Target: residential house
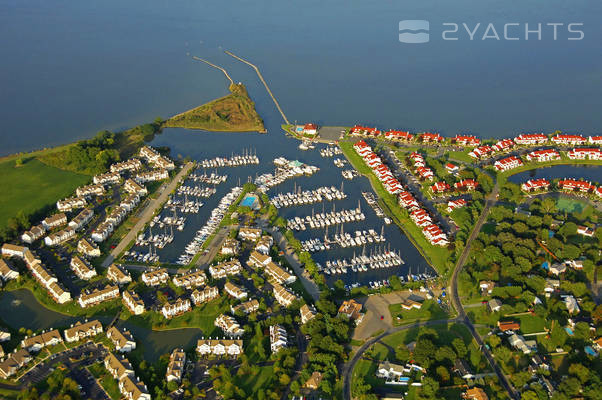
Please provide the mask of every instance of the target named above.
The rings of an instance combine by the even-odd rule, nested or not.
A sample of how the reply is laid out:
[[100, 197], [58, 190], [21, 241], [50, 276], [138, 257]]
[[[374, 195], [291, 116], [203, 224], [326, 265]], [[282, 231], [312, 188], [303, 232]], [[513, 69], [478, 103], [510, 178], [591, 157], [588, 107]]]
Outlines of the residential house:
[[254, 249], [260, 253], [267, 255], [269, 252], [274, 242], [272, 236], [268, 235], [263, 235], [258, 241]]
[[62, 338], [59, 331], [55, 329], [56, 330], [50, 330], [47, 332], [44, 331], [40, 334], [32, 337], [25, 337], [21, 342], [21, 347], [26, 350], [30, 352], [39, 352], [42, 348], [55, 345], [63, 342]]
[[135, 315], [139, 315], [145, 312], [145, 305], [142, 299], [141, 300], [137, 293], [131, 291], [125, 290], [122, 295], [122, 300], [130, 312]]
[[265, 267], [264, 272], [265, 274], [274, 281], [275, 281], [281, 284], [288, 284], [292, 283], [296, 280], [296, 276], [293, 275], [286, 271], [278, 265], [273, 262], [271, 262]]
[[237, 275], [241, 273], [242, 269], [242, 265], [238, 259], [233, 259], [226, 262], [217, 265], [213, 265], [209, 267], [209, 272], [213, 279], [219, 279], [224, 278], [231, 275]]
[[459, 375], [461, 378], [466, 380], [475, 378], [475, 375], [471, 372], [470, 368], [464, 359], [458, 358], [454, 361], [453, 370], [453, 372]]
[[29, 228], [31, 229], [25, 232], [21, 235], [21, 240], [26, 243], [31, 244], [44, 236], [46, 232], [46, 228], [41, 224]]
[[235, 306], [231, 306], [231, 309], [232, 313], [237, 313], [235, 312], [239, 310], [245, 314], [249, 314], [258, 310], [259, 308], [259, 304], [258, 300], [255, 299], [247, 301]]
[[129, 193], [138, 195], [143, 196], [147, 194], [148, 192], [145, 186], [142, 185], [130, 178], [124, 183], [124, 189]]
[[162, 306], [161, 312], [165, 318], [169, 319], [187, 312], [191, 310], [191, 303], [189, 299], [182, 299], [178, 298], [175, 302], [171, 303], [167, 303]]
[[516, 331], [520, 330], [520, 326], [519, 322], [511, 321], [498, 321], [497, 325], [499, 329], [503, 332], [510, 331]]
[[270, 346], [272, 353], [277, 353], [281, 349], [288, 346], [288, 341], [286, 331], [283, 326], [279, 325], [271, 325], [269, 328], [270, 342]]
[[78, 256], [74, 256], [71, 260], [70, 265], [71, 268], [78, 277], [83, 280], [88, 280], [92, 278], [97, 275], [95, 268], [90, 265], [89, 263]]
[[249, 241], [256, 241], [261, 237], [262, 233], [262, 229], [258, 228], [245, 227], [241, 227], [239, 230], [238, 234], [238, 238], [242, 240]]
[[506, 158], [498, 160], [494, 163], [495, 168], [499, 171], [507, 171], [521, 166], [524, 165], [521, 159], [515, 156], [511, 156]]
[[273, 293], [277, 302], [282, 306], [287, 307], [291, 305], [294, 301], [299, 299], [298, 297], [279, 284], [275, 283], [273, 286]]
[[252, 251], [247, 262], [248, 265], [257, 268], [263, 268], [267, 266], [272, 260], [270, 256], [265, 254], [263, 254], [257, 251]]
[[71, 228], [67, 228], [60, 231], [49, 235], [45, 237], [44, 241], [47, 246], [55, 246], [67, 241], [74, 237], [76, 235], [76, 231]]
[[138, 173], [134, 178], [135, 181], [140, 184], [155, 181], [167, 179], [169, 178], [169, 172], [165, 169], [155, 169], [155, 170], [144, 172]]
[[492, 294], [493, 289], [496, 287], [496, 282], [490, 281], [480, 281], [479, 285], [481, 292], [482, 295], [488, 295]]
[[514, 142], [519, 145], [537, 145], [546, 144], [548, 141], [548, 136], [543, 134], [522, 134], [514, 138]]
[[84, 255], [88, 257], [100, 257], [101, 253], [100, 249], [97, 244], [90, 239], [86, 238], [79, 239], [77, 246], [77, 251]]
[[23, 259], [25, 258], [25, 252], [30, 250], [27, 247], [14, 245], [13, 244], [5, 243], [2, 247], [1, 251], [3, 256], [8, 257], [17, 257]]
[[224, 289], [226, 293], [235, 298], [240, 300], [243, 299], [247, 298], [248, 294], [248, 292], [241, 287], [238, 286], [230, 282], [226, 282], [224, 286]]
[[526, 341], [523, 336], [513, 333], [515, 334], [510, 335], [508, 339], [511, 346], [518, 350], [523, 352], [525, 354], [529, 354], [529, 353], [537, 351], [537, 346], [535, 340], [530, 340]]
[[95, 184], [91, 185], [81, 186], [76, 189], [76, 194], [78, 197], [82, 197], [97, 196], [103, 195], [105, 193], [105, 189], [103, 185], [98, 184]]
[[173, 282], [176, 286], [180, 286], [189, 289], [194, 287], [203, 286], [206, 282], [207, 278], [203, 270], [199, 270], [197, 271], [189, 272], [179, 276], [174, 276]]
[[243, 341], [240, 339], [207, 339], [203, 338], [198, 340], [196, 349], [199, 354], [203, 356], [206, 355], [224, 356], [222, 355], [237, 356], [243, 353]]
[[111, 300], [119, 297], [119, 290], [118, 286], [107, 285], [101, 289], [96, 288], [92, 290], [87, 290], [80, 294], [78, 301], [79, 305], [83, 308], [85, 308], [99, 304], [102, 302]]
[[453, 210], [458, 208], [465, 207], [468, 203], [466, 200], [462, 199], [458, 199], [456, 200], [452, 200], [448, 201], [447, 206], [447, 210], [448, 212], [452, 212]]
[[352, 320], [354, 320], [356, 325], [360, 324], [362, 320], [364, 315], [361, 311], [362, 309], [362, 305], [353, 299], [349, 300], [345, 300], [340, 306], [338, 311], [338, 315], [342, 315]]
[[119, 388], [122, 395], [126, 400], [151, 400], [151, 396], [148, 392], [148, 390], [145, 384], [137, 379], [129, 376], [126, 376], [119, 380]]
[[42, 222], [42, 224], [46, 230], [50, 230], [61, 226], [67, 223], [67, 216], [63, 213], [59, 213], [52, 216], [45, 218]]
[[305, 305], [301, 306], [300, 311], [301, 323], [304, 324], [315, 317], [316, 313], [315, 307], [304, 304]]
[[110, 168], [111, 172], [120, 172], [128, 170], [129, 171], [136, 171], [142, 168], [142, 164], [139, 159], [133, 158], [126, 161], [116, 163], [112, 164]]
[[572, 145], [582, 145], [586, 143], [586, 138], [580, 135], [570, 134], [557, 134], [557, 135], [551, 138], [551, 141], [556, 144], [565, 145], [569, 144]]
[[320, 386], [323, 376], [322, 378], [322, 373], [318, 371], [314, 371], [308, 380], [305, 382], [304, 387], [305, 387], [311, 390], [317, 390]]
[[219, 297], [219, 293], [217, 287], [208, 286], [204, 288], [195, 290], [191, 295], [191, 298], [196, 307], [197, 306], [203, 303], [208, 302]]
[[115, 346], [116, 350], [120, 352], [130, 352], [136, 348], [136, 343], [134, 338], [130, 331], [125, 329], [121, 330], [113, 326], [107, 330], [107, 336]]
[[496, 312], [500, 311], [503, 304], [502, 304], [501, 300], [500, 300], [496, 298], [489, 300], [487, 303], [487, 308], [488, 308], [490, 312]]
[[224, 314], [220, 314], [215, 320], [213, 324], [223, 330], [225, 334], [231, 337], [239, 337], [243, 335], [244, 331], [238, 323], [233, 317], [228, 316]]
[[240, 250], [240, 244], [236, 239], [232, 238], [227, 238], [223, 243], [220, 252], [223, 255], [237, 255]]
[[132, 280], [131, 276], [127, 270], [118, 264], [112, 263], [109, 267], [107, 271], [107, 278], [115, 283], [119, 285], [127, 284], [131, 282]]
[[122, 356], [117, 356], [113, 353], [109, 353], [104, 360], [104, 364], [106, 369], [115, 379], [119, 380], [127, 376], [135, 377], [135, 374], [133, 368], [128, 359]]
[[478, 387], [468, 388], [465, 392], [462, 393], [462, 398], [468, 400], [489, 400], [488, 396], [487, 395], [484, 390]]
[[97, 320], [86, 322], [82, 324], [79, 320], [76, 324], [72, 324], [70, 328], [64, 331], [64, 335], [65, 341], [69, 343], [78, 341], [86, 338], [95, 336], [98, 334], [103, 332], [103, 328], [101, 323]]
[[539, 178], [541, 179], [532, 179], [528, 180], [524, 183], [521, 185], [521, 189], [526, 192], [532, 192], [540, 190], [548, 190], [548, 189], [550, 185], [550, 181], [544, 178]]
[[172, 352], [170, 356], [168, 366], [167, 365], [166, 378], [167, 382], [175, 381], [180, 382], [184, 372], [186, 361], [186, 354], [183, 349], [179, 348], [175, 348]]
[[580, 311], [580, 309], [577, 301], [573, 295], [565, 295], [564, 298], [564, 302], [566, 306], [569, 313], [570, 314], [578, 314]]
[[0, 260], [0, 277], [3, 281], [7, 281], [13, 279], [15, 279], [19, 277], [19, 272], [9, 266], [9, 265], [5, 260], [1, 259]]
[[556, 160], [560, 159], [560, 155], [558, 151], [554, 149], [544, 149], [542, 150], [538, 150], [530, 152], [526, 156], [527, 160], [531, 161], [540, 162], [547, 162]]
[[141, 275], [142, 282], [148, 286], [158, 286], [167, 283], [169, 276], [165, 268], [161, 268], [154, 270], [150, 271], [146, 271]]
[[120, 173], [116, 172], [107, 172], [107, 173], [96, 175], [93, 178], [93, 183], [98, 185], [111, 184], [117, 184], [121, 181], [121, 177]]
[[376, 371], [376, 377], [381, 378], [388, 380], [394, 380], [399, 378], [404, 375], [405, 370], [404, 366], [392, 363], [388, 361], [384, 361], [379, 363]]
[[57, 201], [56, 206], [58, 211], [63, 212], [69, 212], [73, 210], [85, 207], [87, 203], [85, 198], [81, 197], [73, 197]]

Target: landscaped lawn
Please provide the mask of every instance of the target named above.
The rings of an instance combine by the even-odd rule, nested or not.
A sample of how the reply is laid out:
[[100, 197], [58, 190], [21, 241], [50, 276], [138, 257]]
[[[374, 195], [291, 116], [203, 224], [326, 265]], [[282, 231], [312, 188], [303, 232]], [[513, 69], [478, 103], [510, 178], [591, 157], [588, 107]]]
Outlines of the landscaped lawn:
[[588, 205], [586, 202], [580, 200], [563, 197], [559, 197], [557, 200], [556, 205], [559, 210], [569, 213], [580, 212]]
[[442, 319], [448, 318], [448, 313], [441, 309], [437, 303], [433, 300], [425, 300], [420, 309], [414, 309], [408, 310], [402, 309], [401, 304], [393, 304], [389, 305], [389, 309], [394, 325], [400, 325], [421, 320]]
[[6, 226], [8, 218], [15, 216], [21, 210], [27, 214], [35, 213], [56, 203], [56, 201], [72, 194], [75, 188], [88, 182], [90, 177], [49, 166], [36, 159], [30, 159], [21, 166], [16, 168], [14, 160], [0, 162], [0, 186], [6, 189], [0, 197], [0, 228]]
[[112, 400], [119, 400], [121, 397], [120, 391], [118, 385], [117, 380], [113, 378], [105, 368], [102, 363], [97, 363], [88, 367], [88, 369], [93, 376], [99, 380], [100, 384], [107, 393], [108, 393]]
[[528, 314], [530, 315], [524, 315], [513, 317], [511, 317], [520, 320], [521, 329], [521, 333], [526, 334], [535, 333], [544, 331], [545, 325], [545, 321], [541, 316], [534, 315]]
[[250, 398], [257, 398], [257, 394], [263, 387], [267, 386], [266, 382], [274, 376], [273, 370], [273, 366], [265, 366], [259, 368], [259, 373], [255, 374], [235, 375], [233, 376], [234, 384], [242, 388], [249, 397]]

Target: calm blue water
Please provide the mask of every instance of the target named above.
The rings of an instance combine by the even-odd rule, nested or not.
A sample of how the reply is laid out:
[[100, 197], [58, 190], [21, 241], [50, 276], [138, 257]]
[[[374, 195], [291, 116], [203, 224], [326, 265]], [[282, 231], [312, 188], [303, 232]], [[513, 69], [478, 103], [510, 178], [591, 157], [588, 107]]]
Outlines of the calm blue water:
[[[0, 70], [0, 155], [43, 147], [87, 137], [102, 129], [118, 129], [173, 114], [226, 93], [225, 80], [221, 73], [188, 58], [187, 53], [207, 58], [227, 68], [235, 79], [246, 82], [261, 111], [274, 106], [259, 94], [263, 89], [250, 69], [222, 53], [222, 49], [229, 49], [259, 65], [290, 120], [310, 120], [323, 124], [351, 124], [359, 122], [416, 130], [436, 130], [448, 135], [464, 130], [484, 136], [503, 136], [522, 131], [561, 129], [586, 133], [601, 132], [601, 55], [599, 48], [602, 31], [599, 21], [602, 3], [587, 0], [534, 2], [431, 1], [276, 1], [252, 2], [248, 1], [148, 0], [85, 2], [70, 0], [0, 0], [0, 46], [3, 55]], [[480, 21], [476, 37], [482, 37], [486, 24], [492, 22], [501, 36], [504, 23], [584, 22], [585, 39], [581, 41], [566, 41], [566, 27], [559, 28], [558, 40], [553, 42], [550, 29], [543, 29], [544, 41], [470, 41], [465, 31], [456, 42], [441, 40], [442, 22], [468, 23], [470, 28]], [[405, 19], [426, 19], [431, 21], [431, 42], [418, 45], [401, 44], [398, 40], [398, 21]]]

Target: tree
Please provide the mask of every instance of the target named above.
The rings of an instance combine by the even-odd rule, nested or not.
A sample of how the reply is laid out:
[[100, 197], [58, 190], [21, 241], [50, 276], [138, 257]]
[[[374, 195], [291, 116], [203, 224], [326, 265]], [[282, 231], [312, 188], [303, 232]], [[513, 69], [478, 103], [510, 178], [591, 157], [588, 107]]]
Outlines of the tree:
[[436, 380], [428, 376], [423, 379], [420, 394], [420, 398], [430, 399], [434, 399], [439, 388], [439, 384]]
[[462, 358], [466, 357], [467, 353], [467, 348], [463, 340], [459, 338], [455, 338], [452, 342], [452, 345], [458, 355], [458, 357]]
[[440, 381], [445, 382], [449, 381], [450, 377], [449, 369], [441, 365], [436, 368], [436, 373], [438, 376]]

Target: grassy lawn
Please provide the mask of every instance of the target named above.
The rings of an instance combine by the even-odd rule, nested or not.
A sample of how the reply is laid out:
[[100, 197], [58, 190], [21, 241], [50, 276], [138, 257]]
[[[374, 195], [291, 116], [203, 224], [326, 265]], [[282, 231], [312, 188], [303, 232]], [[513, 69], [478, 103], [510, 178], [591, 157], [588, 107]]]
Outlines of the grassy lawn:
[[532, 333], [541, 332], [545, 330], [545, 319], [536, 315], [528, 315], [524, 315], [513, 317], [511, 317], [520, 320], [521, 330], [522, 334], [528, 334]]
[[452, 151], [448, 152], [449, 158], [451, 161], [455, 160], [472, 164], [475, 160], [467, 154], [473, 150], [471, 149], [465, 149], [467, 150], [457, 151]]
[[258, 392], [264, 390], [261, 388], [268, 387], [267, 382], [272, 379], [274, 375], [273, 366], [265, 366], [259, 368], [259, 372], [257, 374], [253, 374], [237, 375], [233, 376], [234, 384], [235, 385], [242, 388], [249, 397], [250, 398], [257, 398]]
[[352, 376], [352, 380], [354, 381], [360, 378], [363, 378], [365, 382], [369, 384], [373, 387], [385, 386], [385, 380], [374, 376], [378, 366], [376, 362], [373, 362], [369, 360], [362, 360], [364, 359], [358, 361], [354, 368]]
[[117, 380], [112, 377], [105, 368], [102, 363], [97, 363], [88, 367], [88, 369], [93, 376], [98, 380], [100, 384], [103, 388], [109, 395], [112, 400], [119, 400], [121, 397], [121, 393], [120, 393]]
[[389, 309], [394, 325], [400, 325], [412, 322], [437, 319], [444, 319], [448, 318], [448, 313], [443, 310], [434, 300], [425, 300], [420, 309], [416, 309], [408, 310], [402, 309], [401, 304], [393, 304], [389, 305]]
[[575, 199], [564, 197], [559, 197], [557, 200], [556, 205], [559, 210], [569, 213], [580, 212], [586, 207], [589, 206], [587, 202]]
[[424, 236], [421, 229], [412, 222], [406, 210], [402, 209], [399, 205], [395, 196], [388, 193], [367, 165], [363, 161], [359, 155], [354, 151], [352, 142], [340, 142], [339, 144], [345, 155], [356, 170], [369, 178], [374, 189], [380, 200], [379, 202], [387, 214], [402, 228], [405, 233], [427, 260], [441, 275], [445, 275], [446, 269], [446, 263], [452, 253], [447, 248], [431, 245]]
[[23, 211], [26, 215], [32, 214], [53, 206], [57, 200], [68, 196], [79, 186], [84, 184], [90, 180], [89, 176], [66, 171], [47, 165], [36, 159], [28, 159], [21, 167], [16, 167], [14, 160], [0, 162], [0, 185], [11, 190], [5, 190], [0, 198], [0, 228], [6, 226], [8, 219], [16, 215], [18, 211]]
[[490, 313], [485, 305], [484, 306], [467, 308], [465, 310], [468, 316], [473, 323], [494, 326], [500, 318], [499, 319], [500, 315], [495, 313]]

